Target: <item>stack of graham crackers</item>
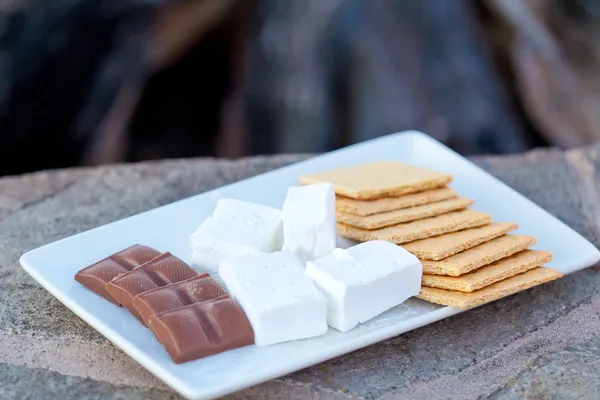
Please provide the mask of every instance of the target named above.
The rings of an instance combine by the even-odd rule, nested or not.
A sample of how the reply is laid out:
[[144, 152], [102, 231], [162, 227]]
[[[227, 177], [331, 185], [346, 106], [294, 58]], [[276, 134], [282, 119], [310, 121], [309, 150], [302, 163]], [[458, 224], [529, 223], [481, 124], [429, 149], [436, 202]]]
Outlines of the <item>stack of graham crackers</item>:
[[475, 201], [460, 196], [447, 185], [454, 179], [451, 175], [397, 162], [382, 161], [304, 176], [300, 180], [302, 184], [329, 182], [333, 184], [336, 194], [338, 232], [341, 236], [359, 241], [384, 240], [398, 244], [419, 258], [423, 266], [422, 290], [417, 297], [430, 302], [460, 308], [471, 308], [555, 279], [562, 277], [560, 272], [541, 266], [552, 259], [550, 252], [528, 249], [537, 241], [531, 236], [509, 234], [519, 226], [510, 222], [492, 222], [492, 216], [469, 208]]

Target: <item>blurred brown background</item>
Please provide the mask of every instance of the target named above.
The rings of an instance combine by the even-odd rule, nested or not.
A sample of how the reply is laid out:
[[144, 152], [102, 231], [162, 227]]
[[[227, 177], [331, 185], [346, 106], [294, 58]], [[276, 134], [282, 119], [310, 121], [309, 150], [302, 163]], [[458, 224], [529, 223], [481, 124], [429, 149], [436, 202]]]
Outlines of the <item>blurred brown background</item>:
[[58, 0], [30, 2], [15, 0], [0, 2], [0, 176], [50, 168], [165, 158], [203, 156], [238, 157], [245, 155], [290, 152], [320, 152], [405, 129], [421, 129], [463, 154], [520, 152], [537, 146], [577, 147], [600, 138], [600, 2], [595, 0]]

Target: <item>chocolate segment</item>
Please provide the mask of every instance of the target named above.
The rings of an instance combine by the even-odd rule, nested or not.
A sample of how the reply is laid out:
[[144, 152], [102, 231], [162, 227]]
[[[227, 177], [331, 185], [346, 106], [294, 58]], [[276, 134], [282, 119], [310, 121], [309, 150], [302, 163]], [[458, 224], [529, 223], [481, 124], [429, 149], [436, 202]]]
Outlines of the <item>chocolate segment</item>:
[[144, 292], [134, 297], [133, 304], [146, 325], [148, 325], [148, 319], [153, 315], [185, 306], [214, 299], [227, 294], [222, 288], [209, 274], [205, 273], [189, 279]]
[[240, 307], [229, 296], [225, 295], [216, 299], [205, 302], [193, 304], [159, 314], [154, 315], [149, 318], [149, 326], [159, 341], [164, 347], [174, 362], [178, 364], [198, 359], [254, 343], [254, 333], [246, 316]]
[[136, 244], [106, 258], [79, 271], [75, 276], [75, 280], [83, 285], [90, 290], [116, 305], [121, 305], [105, 289], [106, 284], [119, 275], [124, 274], [134, 269], [160, 255], [159, 251], [147, 246]]
[[142, 319], [132, 303], [135, 296], [146, 291], [178, 282], [194, 277], [198, 275], [190, 266], [178, 258], [167, 252], [138, 267], [131, 271], [115, 278], [106, 285], [106, 291], [143, 323]]

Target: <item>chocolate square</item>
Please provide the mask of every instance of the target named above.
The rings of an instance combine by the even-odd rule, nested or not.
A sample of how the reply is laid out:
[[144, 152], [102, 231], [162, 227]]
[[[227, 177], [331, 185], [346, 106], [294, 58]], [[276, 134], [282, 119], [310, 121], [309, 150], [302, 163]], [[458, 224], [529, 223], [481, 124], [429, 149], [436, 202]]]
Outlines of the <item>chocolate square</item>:
[[178, 364], [194, 360], [237, 348], [254, 344], [254, 332], [244, 312], [233, 299], [226, 295], [216, 299], [193, 304], [151, 316], [149, 320], [149, 326], [159, 341], [164, 347], [174, 362]]
[[178, 258], [167, 252], [138, 267], [131, 271], [115, 278], [106, 285], [106, 291], [143, 323], [143, 321], [133, 304], [133, 300], [136, 295], [150, 290], [194, 277], [198, 275], [190, 266]]
[[132, 303], [146, 325], [148, 324], [148, 319], [153, 315], [195, 303], [207, 301], [217, 298], [226, 294], [222, 287], [207, 273], [205, 273], [195, 277], [179, 282], [144, 292], [135, 296]]
[[124, 274], [134, 269], [160, 255], [159, 251], [147, 246], [136, 244], [106, 258], [79, 271], [75, 276], [75, 280], [83, 285], [90, 290], [116, 305], [121, 305], [105, 289], [106, 284], [119, 275]]

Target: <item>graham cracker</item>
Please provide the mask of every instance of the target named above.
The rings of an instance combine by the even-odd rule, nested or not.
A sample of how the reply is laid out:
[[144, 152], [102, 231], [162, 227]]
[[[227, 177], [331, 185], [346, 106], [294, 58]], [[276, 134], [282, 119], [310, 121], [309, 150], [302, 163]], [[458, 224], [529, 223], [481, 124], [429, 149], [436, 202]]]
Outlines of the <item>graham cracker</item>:
[[470, 293], [427, 287], [422, 287], [420, 292], [416, 297], [429, 302], [463, 309], [475, 307], [513, 294], [538, 285], [560, 278], [564, 275], [561, 272], [551, 269], [543, 267], [538, 267], [521, 274], [517, 275]]
[[351, 166], [335, 170], [303, 176], [299, 179], [301, 184], [310, 184], [324, 182], [329, 182], [333, 185], [336, 194], [356, 199], [371, 199], [408, 194], [427, 190], [442, 187], [449, 183], [452, 179], [452, 175], [393, 161], [379, 161], [366, 164]]
[[453, 211], [465, 209], [474, 203], [473, 200], [465, 198], [456, 198], [439, 202], [398, 210], [363, 217], [339, 212], [336, 213], [338, 222], [357, 227], [372, 230], [398, 224], [422, 219], [432, 217]]
[[491, 215], [477, 211], [468, 209], [466, 210], [452, 212], [434, 217], [391, 226], [375, 230], [367, 230], [338, 223], [338, 234], [343, 237], [360, 241], [379, 240], [389, 241], [398, 244], [400, 244], [460, 230], [489, 224], [491, 221]]
[[480, 227], [463, 230], [458, 232], [450, 233], [430, 238], [403, 244], [402, 247], [422, 260], [431, 260], [435, 261], [440, 260], [498, 237], [518, 228], [518, 224], [508, 223], [492, 222], [494, 223]]
[[435, 189], [417, 193], [403, 195], [398, 197], [386, 197], [378, 199], [368, 200], [359, 200], [346, 197], [340, 195], [336, 196], [336, 209], [340, 212], [361, 216], [367, 216], [380, 213], [413, 207], [432, 203], [457, 197], [456, 192], [450, 188], [446, 187], [445, 188]]
[[430, 261], [426, 260], [422, 261], [423, 269], [424, 274], [459, 276], [526, 249], [535, 244], [536, 240], [534, 237], [521, 235], [505, 235], [492, 240], [449, 257], [439, 261]]
[[456, 277], [424, 274], [422, 278], [422, 285], [425, 286], [464, 292], [472, 292], [508, 278], [522, 273], [551, 261], [552, 257], [551, 253], [546, 251], [530, 250], [525, 250], [505, 258], [466, 274]]

